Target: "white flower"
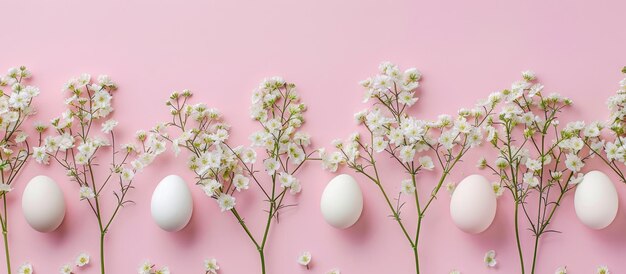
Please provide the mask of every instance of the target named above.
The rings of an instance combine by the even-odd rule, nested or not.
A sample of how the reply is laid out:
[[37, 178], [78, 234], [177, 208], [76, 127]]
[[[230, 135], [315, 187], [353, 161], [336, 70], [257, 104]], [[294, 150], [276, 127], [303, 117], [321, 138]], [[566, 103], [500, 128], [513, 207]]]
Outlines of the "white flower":
[[453, 182], [449, 182], [447, 183], [446, 183], [445, 187], [447, 192], [451, 195], [452, 195], [456, 187], [456, 184]]
[[539, 180], [532, 172], [528, 172], [523, 175], [523, 182], [527, 184], [530, 187], [535, 187], [539, 185]]
[[497, 197], [503, 196], [502, 195], [504, 191], [504, 188], [502, 186], [500, 182], [492, 182], [492, 188], [496, 196]]
[[385, 149], [388, 145], [388, 142], [383, 138], [385, 137], [378, 136], [373, 138], [373, 147], [374, 151], [379, 153], [385, 150]]
[[583, 181], [584, 175], [582, 173], [578, 173], [577, 175], [572, 177], [569, 183], [571, 185], [576, 185]]
[[529, 70], [522, 72], [522, 77], [527, 81], [531, 81], [535, 80], [536, 76], [534, 72]]
[[419, 157], [418, 161], [423, 168], [427, 170], [432, 170], [434, 167], [434, 165], [431, 157], [427, 156], [421, 156], [423, 157]]
[[12, 189], [10, 185], [4, 183], [0, 183], [0, 193], [3, 193], [10, 192]]
[[71, 265], [67, 264], [65, 265], [64, 265], [60, 268], [59, 273], [62, 274], [72, 274], [73, 270]]
[[297, 259], [298, 264], [305, 266], [308, 268], [308, 266], [312, 259], [311, 253], [307, 251], [306, 251], [302, 253]]
[[89, 255], [85, 253], [80, 253], [76, 259], [76, 265], [80, 267], [84, 266], [88, 264], [89, 264], [90, 260], [90, 256]]
[[155, 271], [154, 274], [170, 274], [169, 268], [166, 266], [160, 269]]
[[265, 169], [269, 175], [274, 175], [276, 171], [280, 168], [280, 164], [279, 163], [276, 159], [272, 158], [269, 158], [264, 161], [264, 163]]
[[493, 250], [489, 250], [485, 255], [484, 260], [485, 264], [489, 267], [493, 267], [492, 268], [496, 266], [497, 262], [495, 258], [496, 256], [496, 252]]
[[567, 272], [566, 266], [560, 266], [562, 267], [557, 268], [555, 272], [555, 274], [566, 274]]
[[203, 190], [207, 196], [211, 197], [215, 195], [217, 195], [218, 190], [222, 187], [221, 183], [220, 183], [216, 180], [212, 179], [202, 185]]
[[152, 274], [154, 265], [149, 262], [150, 261], [146, 261], [141, 265], [140, 266], [138, 270], [138, 274]]
[[410, 145], [406, 145], [408, 146], [403, 146], [401, 150], [400, 151], [400, 158], [403, 162], [408, 163], [412, 162], [415, 155], [415, 149]]
[[236, 203], [235, 200], [236, 200], [234, 197], [227, 194], [222, 193], [218, 198], [217, 201], [222, 212], [227, 211], [233, 209]]
[[335, 268], [335, 269], [330, 270], [327, 272], [325, 273], [328, 274], [339, 274], [341, 273], [339, 269]]
[[217, 274], [217, 272], [220, 268], [218, 264], [217, 265], [217, 260], [214, 258], [209, 258], [204, 261], [204, 265], [205, 269], [206, 272], [212, 274]]
[[580, 158], [577, 155], [570, 153], [568, 154], [567, 154], [565, 163], [567, 168], [570, 170], [574, 172], [579, 172], [580, 170], [584, 165]]
[[135, 174], [134, 174], [133, 170], [129, 169], [130, 168], [125, 168], [124, 170], [123, 168], [121, 175], [119, 176], [123, 179], [122, 180], [127, 182], [131, 181], [134, 177]]
[[38, 163], [43, 164], [48, 164], [49, 155], [46, 153], [46, 148], [45, 146], [43, 147], [33, 147], [33, 156]]
[[31, 264], [29, 263], [23, 263], [18, 269], [18, 273], [21, 274], [33, 274], [34, 272], [34, 270]]
[[610, 274], [610, 272], [607, 266], [599, 266], [596, 271], [597, 274]]
[[233, 178], [233, 183], [237, 191], [239, 191], [244, 190], [249, 188], [249, 178], [246, 177], [240, 174], [236, 174]]
[[449, 274], [461, 274], [461, 272], [457, 270], [452, 270], [452, 272], [451, 270]]
[[290, 194], [295, 195], [301, 192], [302, 187], [301, 186], [300, 182], [296, 179], [296, 181], [292, 183], [291, 187], [290, 188]]
[[412, 179], [406, 179], [401, 182], [401, 189], [402, 193], [409, 195], [411, 195], [415, 193], [416, 189], [415, 185], [413, 183]]
[[25, 141], [27, 138], [28, 136], [29, 135], [23, 132], [21, 132], [17, 134], [14, 140], [17, 143], [21, 143]]
[[256, 160], [257, 155], [255, 150], [251, 148], [249, 148], [245, 150], [244, 151], [241, 155], [242, 161], [245, 163], [254, 163]]
[[95, 197], [95, 194], [92, 188], [87, 186], [81, 186], [80, 191], [80, 199], [82, 200], [87, 199], [91, 199]]
[[281, 172], [278, 177], [281, 187], [286, 188], [288, 188], [292, 186], [297, 180], [293, 175], [283, 172]]
[[102, 129], [101, 129], [103, 133], [110, 133], [114, 128], [114, 127], [118, 125], [118, 122], [115, 120], [111, 119], [103, 123], [102, 124]]
[[534, 171], [540, 170], [542, 165], [541, 162], [541, 161], [528, 158], [525, 164], [528, 169]]

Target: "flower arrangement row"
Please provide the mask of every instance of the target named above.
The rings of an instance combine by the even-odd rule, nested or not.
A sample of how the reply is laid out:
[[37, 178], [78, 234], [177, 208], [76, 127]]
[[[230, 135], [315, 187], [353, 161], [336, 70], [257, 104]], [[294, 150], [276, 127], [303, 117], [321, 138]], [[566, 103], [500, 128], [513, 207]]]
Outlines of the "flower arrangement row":
[[[27, 121], [35, 114], [34, 101], [41, 91], [27, 83], [32, 73], [24, 67], [10, 69], [0, 80], [3, 89], [0, 98], [0, 196], [2, 206], [0, 217], [8, 273], [12, 273], [10, 254], [7, 199], [22, 169], [31, 157], [39, 164], [51, 164], [61, 167], [76, 186], [80, 198], [90, 210], [99, 230], [99, 265], [101, 274], [105, 274], [105, 245], [107, 233], [124, 207], [134, 202], [130, 199], [136, 175], [146, 168], [169, 147], [177, 157], [181, 154], [188, 156], [187, 167], [195, 177], [195, 183], [226, 214], [234, 218], [258, 255], [261, 273], [268, 273], [265, 252], [272, 227], [278, 225], [281, 212], [289, 209], [303, 188], [296, 174], [311, 161], [319, 161], [324, 169], [335, 172], [344, 167], [353, 171], [362, 182], [375, 184], [392, 219], [398, 226], [414, 256], [415, 273], [420, 273], [420, 253], [428, 251], [419, 246], [422, 226], [427, 224], [429, 210], [442, 190], [452, 193], [451, 214], [456, 225], [468, 233], [479, 233], [488, 228], [495, 215], [496, 198], [507, 193], [513, 198], [516, 244], [518, 249], [520, 273], [536, 273], [540, 240], [545, 234], [557, 231], [551, 224], [564, 196], [576, 188], [576, 212], [583, 223], [599, 230], [612, 222], [617, 210], [617, 197], [612, 181], [601, 171], [581, 172], [586, 163], [594, 159], [606, 166], [608, 171], [626, 182], [622, 167], [626, 159], [626, 78], [620, 82], [620, 89], [607, 101], [612, 114], [606, 121], [560, 123], [559, 116], [571, 107], [573, 100], [546, 91], [529, 70], [508, 89], [492, 93], [472, 107], [460, 109], [455, 115], [442, 114], [435, 120], [419, 120], [413, 113], [422, 74], [416, 69], [401, 70], [395, 65], [386, 61], [380, 65], [378, 74], [361, 82], [368, 108], [355, 114], [355, 119], [362, 129], [343, 140], [333, 141], [333, 149], [313, 148], [310, 135], [301, 131], [307, 106], [301, 102], [295, 85], [277, 77], [264, 79], [252, 94], [251, 118], [258, 122], [258, 130], [251, 135], [249, 144], [235, 144], [229, 140], [230, 126], [217, 110], [204, 103], [193, 102], [193, 93], [188, 90], [171, 93], [163, 110], [171, 114], [171, 120], [157, 123], [150, 131], [137, 131], [134, 143], [116, 143], [112, 100], [118, 86], [106, 75], [96, 79], [84, 74], [67, 82], [64, 88], [68, 96], [65, 102], [66, 110], [48, 123], [35, 123], [35, 137], [27, 135]], [[65, 212], [62, 195], [53, 179], [38, 175], [29, 182], [22, 198], [22, 207], [27, 223], [40, 232], [54, 231], [61, 223]], [[152, 216], [160, 227], [169, 231], [181, 230], [192, 216], [186, 183], [179, 176], [167, 177], [157, 186], [152, 202]], [[361, 213], [362, 197], [355, 179], [344, 173], [329, 183], [322, 197], [322, 213], [328, 223], [340, 229], [354, 225]], [[482, 145], [491, 148], [492, 153], [478, 162], [477, 167], [493, 174], [490, 180], [474, 174], [456, 185], [448, 179], [470, 150]], [[264, 223], [250, 224], [236, 207], [238, 193], [252, 190], [264, 197]], [[378, 163], [384, 158], [391, 159], [406, 178], [399, 183], [389, 182], [383, 176]], [[170, 273], [167, 267], [158, 269], [147, 261], [139, 268], [139, 273]], [[438, 180], [432, 183], [419, 180], [422, 172], [438, 170]], [[205, 273], [217, 273], [219, 266], [214, 258], [205, 261]], [[303, 251], [297, 262], [308, 268], [312, 255]], [[533, 246], [533, 256], [528, 258], [522, 254], [522, 245], [527, 243]], [[495, 266], [495, 252], [490, 250], [484, 258], [488, 266]], [[408, 203], [415, 207], [415, 216], [408, 216], [401, 210]], [[81, 254], [75, 265], [82, 266], [89, 262], [89, 255]], [[17, 273], [33, 273], [33, 265], [23, 264]], [[117, 202], [111, 206], [102, 202], [106, 195], [112, 195]], [[532, 231], [533, 239], [524, 239], [520, 231], [527, 228]], [[70, 264], [61, 267], [60, 273], [76, 273]], [[254, 235], [249, 226], [262, 226], [262, 235]], [[49, 193], [48, 201], [33, 199], [41, 192]], [[600, 267], [597, 273], [609, 273], [608, 268]], [[180, 209], [165, 213], [163, 207]], [[560, 267], [556, 273], [566, 273], [566, 267]], [[605, 193], [601, 198], [589, 193]], [[328, 273], [340, 273], [337, 268]]]

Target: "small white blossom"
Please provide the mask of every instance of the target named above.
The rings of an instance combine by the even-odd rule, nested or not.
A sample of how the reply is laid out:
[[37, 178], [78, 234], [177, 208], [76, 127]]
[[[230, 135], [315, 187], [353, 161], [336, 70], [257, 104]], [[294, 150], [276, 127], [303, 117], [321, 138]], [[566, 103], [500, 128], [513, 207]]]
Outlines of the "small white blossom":
[[273, 158], [269, 158], [264, 161], [264, 163], [265, 169], [269, 175], [273, 175], [279, 170], [280, 166], [279, 162], [275, 159]]
[[423, 156], [418, 159], [418, 160], [420, 164], [423, 168], [427, 170], [431, 170], [434, 168], [434, 164], [431, 157], [427, 156]]
[[33, 274], [34, 272], [33, 266], [29, 263], [23, 263], [18, 269], [18, 273], [21, 274]]
[[236, 174], [233, 178], [233, 183], [237, 191], [245, 190], [249, 188], [249, 178], [244, 176], [240, 174]]
[[297, 260], [298, 264], [302, 265], [307, 267], [308, 270], [309, 266], [308, 266], [312, 259], [311, 253], [307, 251], [304, 252], [298, 256]]
[[107, 121], [102, 124], [102, 129], [101, 129], [103, 133], [110, 133], [114, 128], [114, 127], [118, 125], [118, 122], [115, 120], [112, 119]]
[[170, 274], [169, 268], [166, 266], [164, 267], [162, 267], [162, 268], [155, 271], [154, 270], [154, 274]]
[[325, 273], [328, 274], [341, 274], [340, 270], [335, 268], [336, 269], [332, 269]]
[[72, 274], [73, 270], [72, 266], [68, 264], [67, 264], [65, 265], [64, 265], [60, 268], [59, 273], [62, 274]]
[[610, 274], [610, 272], [607, 266], [599, 266], [596, 271], [597, 274]]
[[494, 250], [490, 250], [485, 254], [484, 261], [487, 266], [492, 268], [496, 266], [497, 264], [497, 262], [495, 258], [496, 257], [496, 253]]
[[87, 186], [82, 186], [80, 189], [80, 199], [83, 200], [87, 199], [91, 199], [95, 197], [95, 194], [92, 188]]
[[222, 193], [218, 198], [217, 201], [222, 212], [227, 211], [233, 209], [236, 203], [236, 199], [232, 196], [227, 194]]
[[528, 172], [523, 175], [523, 182], [527, 184], [530, 187], [535, 187], [539, 185], [539, 178], [535, 176], [534, 175], [532, 172]]
[[214, 258], [209, 258], [204, 261], [204, 267], [206, 272], [212, 274], [217, 274], [217, 272], [220, 268], [218, 264], [217, 265], [217, 260]]
[[76, 259], [76, 265], [80, 267], [82, 267], [88, 264], [89, 264], [90, 260], [90, 256], [89, 255], [85, 253], [80, 253]]
[[412, 179], [406, 179], [401, 182], [401, 189], [402, 193], [409, 195], [413, 195], [415, 193], [416, 189], [415, 185], [413, 183]]
[[148, 261], [146, 261], [142, 264], [141, 264], [138, 270], [138, 274], [152, 274], [154, 265]]
[[502, 196], [504, 192], [504, 188], [502, 186], [500, 182], [492, 182], [491, 186], [496, 196], [497, 197], [498, 197]]
[[580, 170], [584, 165], [582, 161], [577, 155], [571, 153], [566, 155], [566, 159], [565, 163], [567, 168], [572, 171], [575, 172], [579, 172]]
[[447, 192], [451, 195], [452, 195], [456, 187], [456, 184], [453, 182], [449, 182], [447, 183], [446, 183], [445, 187]]
[[562, 267], [557, 268], [555, 272], [555, 274], [566, 274], [567, 272], [566, 266], [560, 266]]
[[4, 183], [0, 183], [0, 193], [6, 193], [11, 191], [12, 189], [10, 185]]

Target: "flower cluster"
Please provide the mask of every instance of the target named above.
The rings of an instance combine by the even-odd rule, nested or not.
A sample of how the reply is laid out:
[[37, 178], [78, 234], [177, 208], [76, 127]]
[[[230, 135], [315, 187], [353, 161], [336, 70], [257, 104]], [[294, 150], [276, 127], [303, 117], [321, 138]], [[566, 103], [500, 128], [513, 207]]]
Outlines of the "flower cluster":
[[156, 266], [148, 261], [146, 261], [142, 264], [141, 264], [138, 270], [138, 274], [170, 274], [170, 269], [166, 266], [157, 269]]
[[[89, 255], [85, 253], [80, 253], [77, 257], [75, 261], [76, 266], [81, 268], [89, 264], [90, 260], [90, 256]], [[71, 274], [75, 273], [72, 265], [70, 264], [64, 264], [59, 270], [60, 274]]]
[[35, 113], [35, 109], [32, 105], [34, 98], [39, 95], [40, 91], [37, 87], [26, 85], [26, 81], [30, 78], [32, 74], [26, 67], [22, 67], [9, 69], [7, 74], [0, 77], [0, 174], [0, 196], [4, 202], [4, 210], [0, 212], [0, 223], [4, 236], [7, 265], [7, 271], [11, 273], [9, 257], [9, 246], [7, 241], [8, 225], [6, 196], [13, 188], [13, 183], [26, 163], [28, 159], [33, 153], [27, 139], [28, 135], [23, 130], [24, 123]]
[[[598, 130], [598, 124], [586, 126], [583, 121], [572, 122], [562, 126], [557, 118], [561, 111], [572, 104], [571, 100], [554, 93], [546, 95], [542, 84], [536, 82], [534, 73], [527, 71], [522, 73], [522, 79], [512, 84], [511, 88], [501, 91], [502, 102], [500, 112], [489, 119], [485, 128], [487, 135], [486, 139], [498, 152], [496, 159], [491, 162], [484, 158], [479, 161], [478, 168], [489, 168], [500, 180], [493, 189], [508, 189], [512, 195], [516, 209], [514, 219], [518, 218], [518, 212], [523, 212], [537, 241], [542, 234], [552, 231], [547, 228], [560, 202], [566, 193], [582, 181], [583, 175], [581, 171], [585, 161], [592, 156], [584, 150], [584, 141], [579, 136], [580, 132], [593, 132]], [[530, 210], [527, 205], [530, 201], [529, 197], [536, 199], [537, 207]], [[520, 253], [521, 272], [524, 273], [523, 257]], [[536, 261], [536, 248], [533, 260], [533, 269]], [[516, 235], [519, 240], [519, 230], [516, 226]]]
[[[419, 100], [415, 95], [422, 74], [414, 68], [402, 71], [393, 63], [385, 62], [379, 66], [380, 74], [360, 82], [366, 90], [366, 101], [375, 101], [371, 107], [355, 114], [355, 120], [367, 130], [366, 137], [354, 132], [346, 141], [338, 140], [334, 141], [334, 145], [338, 150], [334, 152], [321, 151], [323, 167], [333, 172], [341, 165], [345, 165], [368, 178], [378, 186], [386, 200], [394, 218], [398, 223], [415, 252], [417, 271], [419, 273], [417, 250], [419, 231], [414, 239], [410, 236], [400, 218], [402, 204], [399, 197], [397, 205], [393, 205], [382, 184], [376, 158], [378, 154], [386, 154], [396, 161], [407, 174], [407, 178], [400, 182], [400, 193], [415, 197], [417, 212], [417, 222], [419, 226], [425, 213], [441, 188], [447, 176], [468, 150], [481, 144], [483, 137], [481, 125], [491, 114], [495, 106], [502, 99], [496, 92], [470, 109], [460, 109], [457, 116], [441, 115], [434, 121], [418, 119], [408, 114], [409, 109]], [[420, 192], [416, 183], [416, 177], [422, 170], [429, 171], [434, 170], [436, 166], [442, 170], [439, 182], [428, 192]], [[426, 202], [419, 203], [420, 193], [429, 193]], [[431, 155], [437, 156], [434, 161]]]
[[[579, 134], [586, 146], [596, 155], [624, 182], [626, 182], [626, 174], [624, 174], [622, 165], [626, 164], [626, 77], [619, 82], [620, 87], [614, 95], [607, 100], [607, 104], [610, 111], [610, 116], [606, 124], [601, 122], [593, 122]], [[605, 127], [609, 129], [612, 134], [608, 136], [602, 136], [602, 131]], [[626, 67], [621, 71], [626, 75]]]
[[[95, 198], [114, 175], [119, 179], [120, 191], [115, 193], [120, 204], [126, 202], [123, 198], [128, 190], [135, 174], [153, 161], [156, 156], [165, 150], [165, 142], [156, 134], [137, 133], [137, 139], [141, 145], [125, 144], [119, 147], [115, 146], [114, 127], [119, 123], [111, 119], [104, 121], [113, 111], [112, 102], [112, 93], [117, 87], [108, 76], [102, 75], [93, 83], [89, 74], [84, 74], [79, 77], [71, 80], [65, 85], [65, 90], [70, 93], [70, 97], [66, 100], [67, 110], [58, 117], [52, 119], [51, 123], [54, 133], [45, 137], [39, 147], [34, 147], [34, 156], [39, 163], [48, 164], [50, 159], [53, 159], [65, 168], [68, 176], [80, 185], [80, 199], [87, 200]], [[96, 165], [95, 159], [98, 151], [111, 146], [112, 154], [112, 161], [110, 165], [110, 177], [99, 186], [88, 175], [94, 172], [92, 167]], [[97, 135], [93, 129], [97, 127], [99, 120], [101, 134]]]
[[[65, 168], [67, 176], [79, 185], [79, 197], [88, 203], [98, 221], [102, 239], [121, 207], [133, 202], [127, 198], [127, 193], [132, 187], [134, 175], [153, 161], [155, 157], [165, 150], [165, 143], [159, 135], [142, 132], [137, 132], [137, 139], [141, 145], [131, 144], [125, 144], [118, 147], [115, 142], [114, 127], [119, 123], [109, 118], [113, 110], [112, 103], [113, 93], [117, 87], [107, 75], [101, 75], [94, 81], [89, 74], [84, 74], [76, 78], [72, 79], [65, 84], [64, 91], [70, 94], [65, 101], [67, 108], [60, 116], [52, 119], [51, 124], [53, 132], [44, 137], [45, 125], [38, 125], [40, 145], [33, 148], [34, 157], [38, 163], [47, 164], [52, 160]], [[105, 219], [100, 201], [104, 189], [110, 182], [117, 182], [119, 189], [113, 192], [117, 201], [116, 205], [111, 216]], [[108, 174], [104, 177], [95, 176], [96, 166], [103, 165], [99, 161], [98, 152], [110, 150], [111, 160], [108, 164]], [[104, 257], [101, 253], [101, 266], [104, 273]], [[99, 125], [100, 134], [97, 129]]]
[[[183, 148], [191, 153], [187, 166], [195, 173], [197, 182], [208, 196], [215, 199], [223, 212], [230, 211], [237, 219], [261, 254], [263, 273], [265, 269], [263, 252], [272, 218], [278, 219], [279, 210], [288, 206], [284, 204], [286, 193], [297, 194], [302, 190], [300, 181], [294, 175], [306, 161], [316, 159], [310, 156], [315, 152], [306, 152], [311, 143], [309, 135], [299, 130], [304, 122], [303, 114], [307, 107], [300, 100], [294, 84], [285, 82], [282, 78], [275, 77], [264, 80], [252, 94], [251, 118], [260, 124], [261, 129], [250, 136], [251, 146], [233, 146], [228, 143], [230, 125], [223, 122], [220, 112], [202, 103], [190, 104], [191, 91], [173, 92], [166, 104], [170, 109], [172, 120], [151, 131], [171, 142], [176, 156]], [[268, 220], [262, 241], [257, 241], [249, 231], [247, 225], [237, 211], [235, 193], [248, 190], [252, 182], [257, 185], [263, 194], [268, 204]], [[265, 158], [261, 160], [265, 171], [255, 170], [258, 149], [264, 150]], [[271, 182], [270, 186], [265, 185], [260, 178], [261, 173], [268, 175]], [[165, 127], [176, 129], [179, 133], [172, 137]]]

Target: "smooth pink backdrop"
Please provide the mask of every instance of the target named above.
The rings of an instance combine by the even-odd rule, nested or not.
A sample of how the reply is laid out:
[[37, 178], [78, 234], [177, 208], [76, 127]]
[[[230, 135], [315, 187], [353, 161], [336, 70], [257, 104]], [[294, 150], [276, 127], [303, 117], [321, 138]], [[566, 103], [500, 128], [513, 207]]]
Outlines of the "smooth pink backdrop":
[[[120, 85], [114, 101], [121, 139], [130, 139], [135, 130], [148, 128], [168, 116], [164, 101], [171, 91], [187, 88], [196, 92], [195, 100], [220, 108], [233, 127], [232, 142], [242, 144], [258, 126], [248, 118], [249, 96], [262, 77], [280, 75], [298, 85], [303, 99], [308, 105], [306, 129], [312, 134], [315, 147], [329, 146], [332, 139], [345, 137], [357, 128], [351, 115], [365, 107], [361, 102], [363, 91], [356, 82], [376, 73], [378, 62], [389, 59], [404, 68], [416, 66], [424, 75], [415, 114], [429, 119], [440, 113], [449, 113], [517, 80], [521, 70], [533, 69], [549, 91], [557, 91], [574, 99], [575, 105], [564, 120], [582, 119], [591, 120], [607, 118], [606, 98], [613, 94], [621, 77], [619, 71], [625, 63], [624, 1], [510, 1], [271, 1], [12, 1], [3, 3], [0, 67], [26, 65], [35, 73], [32, 82], [43, 91], [35, 103], [40, 111], [35, 120], [48, 120], [63, 111], [62, 83], [82, 73], [108, 74]], [[192, 177], [185, 167], [186, 156], [175, 159], [170, 153], [137, 177], [136, 188], [129, 195], [138, 204], [123, 209], [107, 236], [108, 273], [134, 273], [144, 259], [169, 266], [172, 273], [203, 273], [203, 258], [217, 257], [223, 273], [258, 273], [259, 264], [256, 251], [231, 215], [222, 213], [192, 182]], [[337, 266], [344, 273], [412, 273], [413, 267], [412, 253], [374, 185], [358, 177], [366, 200], [362, 218], [355, 226], [342, 232], [325, 224], [318, 209], [321, 192], [332, 175], [313, 163], [299, 173], [305, 189], [298, 198], [299, 206], [285, 212], [280, 224], [272, 228], [267, 252], [269, 273], [322, 273]], [[62, 264], [72, 261], [80, 251], [91, 253], [93, 264], [77, 273], [98, 273], [98, 229], [87, 205], [79, 201], [77, 186], [68, 182], [59, 166], [42, 167], [31, 161], [10, 194], [10, 238], [14, 266], [30, 260], [38, 273], [56, 273]], [[426, 217], [420, 247], [424, 274], [446, 273], [455, 267], [465, 273], [519, 273], [513, 234], [511, 198], [507, 196], [500, 199], [497, 217], [491, 228], [481, 235], [468, 235], [455, 228], [448, 214], [449, 195], [443, 192]], [[559, 265], [567, 265], [570, 273], [593, 273], [597, 265], [607, 264], [616, 274], [626, 270], [626, 217], [622, 207], [613, 225], [602, 231], [591, 231], [578, 222], [573, 210], [572, 195], [567, 196], [551, 227], [564, 233], [547, 235], [541, 244], [538, 273], [552, 273]], [[44, 235], [33, 230], [25, 222], [20, 210], [20, 198], [27, 180], [41, 173], [58, 180], [68, 203], [67, 217], [58, 231]], [[150, 197], [158, 181], [168, 174], [178, 174], [189, 180], [194, 199], [194, 215], [187, 229], [172, 234], [160, 230], [150, 218]], [[249, 193], [239, 197], [238, 204], [256, 235], [260, 235], [260, 196]], [[471, 157], [450, 177], [457, 182], [465, 176], [476, 172], [474, 159], [483, 151], [473, 151]], [[313, 252], [313, 269], [307, 270], [294, 261], [303, 249]], [[498, 268], [488, 270], [482, 261], [486, 250], [497, 250]], [[385, 184], [391, 193], [397, 191], [402, 174], [388, 172]], [[621, 203], [626, 202], [626, 184], [617, 184]], [[428, 175], [420, 183], [423, 189], [435, 183]], [[530, 244], [530, 233], [524, 238]]]

